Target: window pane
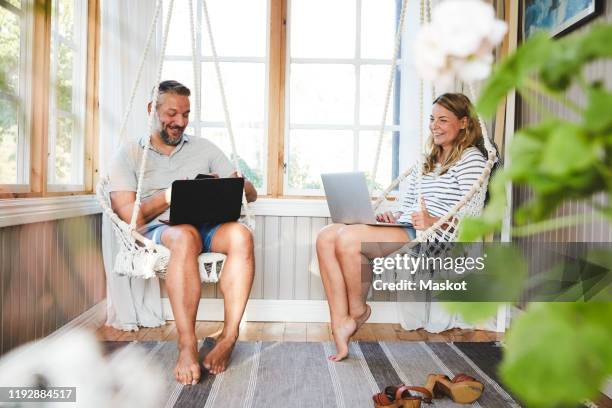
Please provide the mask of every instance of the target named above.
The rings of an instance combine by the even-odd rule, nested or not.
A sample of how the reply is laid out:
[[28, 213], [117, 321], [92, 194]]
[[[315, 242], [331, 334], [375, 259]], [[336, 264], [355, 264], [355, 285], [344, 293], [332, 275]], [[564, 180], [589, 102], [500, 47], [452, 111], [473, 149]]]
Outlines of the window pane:
[[[393, 157], [392, 146], [392, 138], [393, 132], [384, 132], [377, 172], [376, 182], [373, 187], [379, 192], [388, 187], [392, 180], [392, 175], [393, 161], [397, 159]], [[372, 187], [371, 180], [371, 176], [373, 168], [378, 140], [379, 132], [369, 131], [361, 131], [359, 137], [359, 171], [365, 171], [369, 186]]]
[[322, 188], [320, 174], [327, 172], [353, 171], [353, 133], [349, 131], [309, 130], [293, 130], [290, 132], [288, 166], [288, 184], [290, 188], [299, 189], [317, 189]]
[[317, 58], [353, 58], [355, 54], [355, 38], [356, 2], [352, 0], [336, 0], [332, 1], [322, 0], [291, 0], [290, 5], [290, 54], [292, 58], [306, 57]]
[[18, 113], [16, 105], [4, 99], [0, 98], [0, 184], [18, 184], [17, 175], [18, 133]]
[[[268, 17], [267, 8], [268, 0], [206, 0], [211, 22], [216, 50], [219, 56], [266, 57], [267, 26]], [[202, 51], [205, 56], [212, 56], [210, 41], [203, 17], [202, 18]]]
[[62, 43], [55, 43], [55, 48], [57, 51], [57, 70], [55, 88], [56, 86], [57, 108], [65, 112], [72, 112], [73, 94], [73, 88], [72, 84], [73, 80], [74, 52], [72, 49]]
[[[375, 125], [380, 125], [384, 108], [385, 99], [389, 76], [389, 71], [390, 65], [362, 65], [360, 73], [360, 124]], [[386, 118], [386, 124], [392, 124], [394, 105], [394, 92], [392, 91]]]
[[371, 58], [392, 59], [396, 27], [396, 0], [362, 0], [361, 25], [361, 58]]
[[8, 3], [13, 5], [18, 8], [22, 7], [21, 6], [21, 0], [8, 0]]
[[19, 94], [19, 77], [20, 55], [20, 25], [18, 17], [4, 8], [0, 7], [0, 91], [11, 93], [17, 95]]
[[[261, 63], [220, 63], [224, 86], [233, 126], [242, 127], [263, 126], [265, 107], [265, 64]], [[213, 63], [202, 63], [202, 120], [209, 121], [225, 121], [224, 116], [218, 82]]]
[[[193, 76], [193, 68], [191, 62], [179, 61], [164, 61], [161, 80], [175, 80], [188, 87], [191, 91], [191, 96], [192, 104], [193, 106], [193, 98], [195, 95]], [[193, 114], [189, 118], [194, 119]]]
[[[253, 183], [256, 188], [263, 188], [265, 184], [264, 175], [264, 171], [266, 164], [266, 156], [264, 153], [264, 133], [262, 129], [248, 129], [240, 128], [234, 130], [234, 136], [236, 139], [237, 151], [241, 170], [246, 177]], [[210, 140], [217, 146], [222, 149], [231, 161], [231, 145], [227, 129], [223, 128], [201, 128], [202, 136]]]
[[79, 170], [78, 165], [78, 161], [74, 158], [82, 156], [82, 152], [77, 151], [74, 129], [74, 121], [70, 118], [62, 117], [58, 117], [56, 121], [55, 159], [54, 163], [49, 162], [49, 172], [54, 178], [52, 184], [78, 184], [82, 183], [82, 175]]
[[54, 30], [58, 32], [61, 36], [68, 40], [73, 40], [74, 22], [74, 5], [73, 0], [58, 0], [58, 26]]
[[352, 124], [354, 119], [355, 77], [353, 65], [319, 64], [292, 64], [290, 78], [290, 123], [319, 124]]
[[[165, 54], [168, 55], [186, 55], [191, 56], [192, 52], [190, 28], [189, 10], [189, 6], [187, 2], [193, 0], [181, 1], [174, 0], [173, 7]], [[164, 2], [164, 17], [162, 21], [165, 25], [169, 2], [166, 0]], [[196, 13], [197, 7], [194, 3], [194, 24], [196, 24]]]

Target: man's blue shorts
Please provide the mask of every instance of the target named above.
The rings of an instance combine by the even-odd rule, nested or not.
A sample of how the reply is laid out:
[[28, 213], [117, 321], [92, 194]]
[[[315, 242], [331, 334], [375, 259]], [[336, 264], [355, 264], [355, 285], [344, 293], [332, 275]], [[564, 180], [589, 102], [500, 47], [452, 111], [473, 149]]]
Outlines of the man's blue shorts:
[[[211, 252], [211, 247], [213, 236], [221, 225], [218, 223], [205, 223], [197, 227], [202, 240], [203, 246], [202, 252]], [[161, 245], [161, 237], [162, 233], [169, 225], [161, 223], [155, 223], [147, 226], [143, 233], [146, 238], [150, 239], [156, 243]]]

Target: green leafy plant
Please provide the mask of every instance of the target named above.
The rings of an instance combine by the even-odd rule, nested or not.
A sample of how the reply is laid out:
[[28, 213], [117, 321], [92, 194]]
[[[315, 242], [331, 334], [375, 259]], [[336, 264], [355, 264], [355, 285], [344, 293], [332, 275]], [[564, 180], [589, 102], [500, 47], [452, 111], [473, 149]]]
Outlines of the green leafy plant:
[[[510, 164], [496, 175], [489, 185], [491, 198], [481, 217], [464, 219], [461, 226], [460, 241], [473, 241], [500, 230], [506, 210], [506, 185], [527, 186], [532, 192], [531, 200], [514, 209], [512, 235], [516, 237], [529, 235], [578, 223], [582, 216], [554, 217], [555, 210], [567, 200], [583, 200], [612, 221], [612, 93], [602, 82], [587, 80], [583, 72], [592, 61], [612, 58], [612, 24], [593, 25], [590, 30], [555, 40], [545, 34], [535, 35], [499, 64], [485, 86], [477, 103], [477, 110], [485, 117], [490, 117], [507, 93], [515, 88], [530, 108], [543, 112], [545, 117], [541, 122], [519, 129], [509, 147]], [[524, 313], [514, 321], [507, 337], [504, 358], [500, 373], [503, 380], [528, 406], [545, 407], [570, 406], [589, 398], [594, 398], [612, 372], [612, 305], [605, 297], [598, 302], [539, 303], [528, 305]], [[496, 308], [467, 303], [455, 307], [467, 317], [482, 318]], [[546, 96], [564, 106], [568, 113], [562, 117], [555, 116], [537, 102], [536, 96]], [[587, 101], [582, 106], [564, 96], [571, 86], [580, 87]], [[610, 253], [599, 255], [610, 274]], [[594, 200], [596, 194], [607, 195], [606, 205]], [[526, 279], [518, 274], [516, 280]]]

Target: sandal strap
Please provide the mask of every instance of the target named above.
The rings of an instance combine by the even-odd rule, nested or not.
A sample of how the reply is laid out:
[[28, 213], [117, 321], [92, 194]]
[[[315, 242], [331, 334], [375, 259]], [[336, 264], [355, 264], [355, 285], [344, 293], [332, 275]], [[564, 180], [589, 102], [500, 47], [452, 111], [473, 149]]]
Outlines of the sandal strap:
[[[424, 387], [414, 386], [409, 386], [403, 385], [396, 389], [395, 400], [408, 399], [408, 398], [413, 399], [421, 399], [427, 403], [430, 403], [432, 399], [432, 393]], [[414, 391], [423, 395], [421, 396], [416, 396], [411, 394], [410, 391]], [[403, 394], [408, 390], [408, 396], [404, 398]]]
[[382, 406], [390, 405], [395, 401], [391, 399], [390, 399], [388, 395], [387, 395], [383, 392], [375, 394], [372, 398], [374, 402], [379, 405], [384, 405]]
[[431, 403], [433, 396], [432, 394], [427, 388], [419, 386], [407, 386], [408, 390], [417, 392], [421, 394], [422, 395], [421, 399], [427, 403]]
[[467, 381], [477, 381], [476, 379], [464, 373], [460, 373], [455, 376], [451, 382], [453, 383], [457, 383]]

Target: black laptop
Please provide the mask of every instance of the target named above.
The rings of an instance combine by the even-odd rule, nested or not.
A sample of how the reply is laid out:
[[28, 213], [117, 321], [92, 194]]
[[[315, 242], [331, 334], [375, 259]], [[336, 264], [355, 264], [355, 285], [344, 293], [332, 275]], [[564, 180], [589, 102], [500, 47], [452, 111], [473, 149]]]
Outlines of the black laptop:
[[184, 224], [199, 225], [205, 223], [219, 223], [235, 221], [240, 217], [244, 180], [243, 178], [204, 178], [206, 179], [175, 180], [172, 185], [170, 212], [170, 225]]

